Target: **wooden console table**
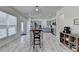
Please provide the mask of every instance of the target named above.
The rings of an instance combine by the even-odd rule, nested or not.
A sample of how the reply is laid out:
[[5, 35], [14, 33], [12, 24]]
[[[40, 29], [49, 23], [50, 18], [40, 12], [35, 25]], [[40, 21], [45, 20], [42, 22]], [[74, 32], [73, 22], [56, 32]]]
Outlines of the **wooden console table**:
[[79, 34], [70, 34], [62, 32], [60, 32], [60, 42], [62, 43], [66, 46], [73, 51], [78, 52], [79, 52]]

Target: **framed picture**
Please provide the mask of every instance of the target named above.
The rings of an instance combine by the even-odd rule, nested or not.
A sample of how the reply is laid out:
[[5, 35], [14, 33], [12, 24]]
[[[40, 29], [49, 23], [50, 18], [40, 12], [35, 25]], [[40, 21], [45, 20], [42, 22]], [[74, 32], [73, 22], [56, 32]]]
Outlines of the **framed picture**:
[[74, 25], [79, 25], [79, 19], [74, 19]]

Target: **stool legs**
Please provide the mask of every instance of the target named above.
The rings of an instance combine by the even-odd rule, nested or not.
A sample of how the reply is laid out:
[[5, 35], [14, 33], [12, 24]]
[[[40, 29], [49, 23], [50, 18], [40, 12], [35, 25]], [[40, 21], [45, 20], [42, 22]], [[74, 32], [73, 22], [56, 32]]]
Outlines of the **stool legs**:
[[[37, 33], [33, 32], [33, 47], [34, 49], [36, 45], [40, 45], [39, 46], [41, 49], [41, 43], [40, 36], [40, 32]], [[39, 43], [36, 43], [37, 42]]]

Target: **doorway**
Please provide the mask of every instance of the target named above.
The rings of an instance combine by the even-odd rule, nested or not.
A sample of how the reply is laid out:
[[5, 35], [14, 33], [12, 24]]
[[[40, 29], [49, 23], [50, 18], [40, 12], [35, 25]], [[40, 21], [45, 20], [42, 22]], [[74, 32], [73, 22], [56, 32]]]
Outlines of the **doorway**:
[[25, 23], [21, 22], [21, 34], [23, 34], [24, 30], [24, 24]]

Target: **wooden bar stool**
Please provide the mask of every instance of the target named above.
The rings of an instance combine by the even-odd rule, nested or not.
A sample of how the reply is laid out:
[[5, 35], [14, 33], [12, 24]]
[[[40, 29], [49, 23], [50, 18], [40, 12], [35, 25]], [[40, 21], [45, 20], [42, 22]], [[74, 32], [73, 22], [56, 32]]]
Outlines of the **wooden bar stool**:
[[34, 49], [36, 45], [39, 45], [40, 49], [41, 47], [41, 38], [40, 40], [41, 36], [41, 30], [35, 30], [37, 29], [31, 31], [33, 31], [33, 47]]

